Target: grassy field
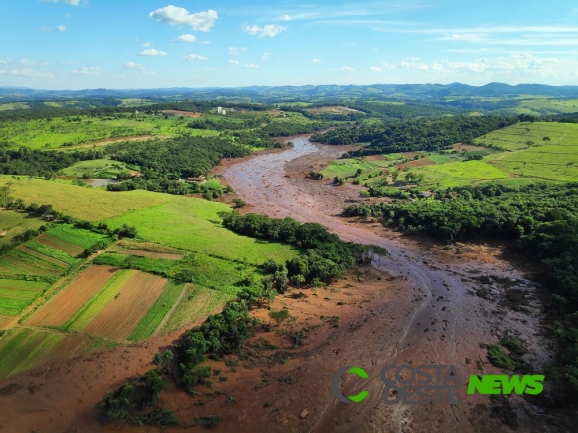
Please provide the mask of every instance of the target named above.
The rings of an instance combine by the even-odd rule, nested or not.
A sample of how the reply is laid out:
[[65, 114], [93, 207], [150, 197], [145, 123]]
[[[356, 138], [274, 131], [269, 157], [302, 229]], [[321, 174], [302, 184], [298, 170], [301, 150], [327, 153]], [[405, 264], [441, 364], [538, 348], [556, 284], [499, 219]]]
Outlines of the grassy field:
[[228, 205], [199, 199], [176, 196], [166, 196], [170, 200], [164, 204], [126, 213], [109, 219], [105, 221], [112, 229], [125, 224], [136, 226], [141, 237], [152, 242], [184, 250], [201, 252], [239, 260], [246, 260], [251, 263], [261, 263], [269, 258], [273, 257], [278, 261], [284, 261], [297, 255], [297, 251], [290, 246], [255, 239], [237, 235], [221, 227], [218, 212], [231, 210]]
[[29, 305], [40, 296], [49, 284], [45, 282], [17, 280], [9, 279], [0, 279], [0, 315], [12, 316], [16, 316], [21, 313], [23, 309]]
[[209, 314], [220, 305], [232, 299], [234, 296], [226, 293], [201, 287], [197, 287], [190, 285], [185, 296], [167, 322], [161, 331], [165, 332], [169, 332], [182, 327], [195, 321]]
[[0, 210], [0, 232], [7, 231], [6, 235], [0, 238], [0, 246], [10, 244], [14, 237], [21, 234], [28, 229], [35, 230], [46, 223], [39, 218], [31, 217], [28, 213], [24, 213], [11, 210]]
[[[527, 149], [533, 147], [541, 147], [554, 145], [561, 146], [574, 146], [578, 145], [578, 124], [561, 123], [551, 122], [536, 122], [532, 123], [518, 123], [487, 134], [475, 140], [475, 144], [493, 147], [509, 151], [513, 151]], [[569, 153], [573, 150], [569, 148]], [[545, 137], [550, 139], [544, 140]]]
[[98, 159], [94, 160], [80, 161], [71, 166], [64, 169], [59, 172], [60, 175], [74, 177], [81, 177], [84, 175], [94, 179], [111, 179], [116, 177], [116, 175], [122, 172], [130, 172], [134, 170], [126, 168], [124, 164], [120, 162], [109, 160], [111, 159]]
[[130, 210], [140, 209], [170, 201], [172, 197], [164, 194], [148, 192], [143, 190], [138, 190], [127, 192], [110, 192], [98, 189], [83, 188], [74, 185], [51, 181], [21, 177], [15, 179], [10, 176], [0, 176], [0, 187], [8, 182], [13, 182], [13, 196], [22, 199], [27, 203], [52, 204], [56, 210], [76, 218], [97, 221], [121, 214]]
[[76, 116], [49, 119], [38, 119], [23, 121], [13, 121], [3, 122], [0, 126], [0, 141], [4, 141], [13, 147], [24, 146], [39, 149], [46, 149], [70, 146], [102, 140], [143, 135], [165, 135], [174, 136], [185, 130], [185, 120], [177, 117], [170, 117], [166, 119], [162, 116], [145, 115], [139, 114], [118, 113], [113, 115], [100, 117]]
[[[348, 158], [346, 159], [339, 159], [331, 162], [329, 166], [325, 168], [322, 172], [323, 175], [328, 178], [341, 177], [346, 177], [355, 175], [356, 171], [360, 169], [365, 172], [370, 171], [377, 172], [381, 170], [382, 166], [374, 161], [365, 161], [355, 158]], [[382, 162], [381, 160], [376, 162]]]

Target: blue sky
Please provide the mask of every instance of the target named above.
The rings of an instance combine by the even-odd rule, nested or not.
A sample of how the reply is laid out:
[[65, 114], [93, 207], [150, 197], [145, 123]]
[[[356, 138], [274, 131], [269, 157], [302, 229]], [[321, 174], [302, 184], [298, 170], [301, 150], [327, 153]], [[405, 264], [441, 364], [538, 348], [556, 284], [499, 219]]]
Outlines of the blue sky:
[[412, 83], [449, 83], [457, 81], [475, 85], [496, 81], [511, 83], [578, 84], [578, 4], [572, 1], [462, 0], [406, 0], [357, 2], [337, 0], [327, 1], [284, 1], [96, 0], [3, 0], [0, 21], [0, 86], [23, 86], [48, 89], [189, 87], [224, 87], [265, 85]]

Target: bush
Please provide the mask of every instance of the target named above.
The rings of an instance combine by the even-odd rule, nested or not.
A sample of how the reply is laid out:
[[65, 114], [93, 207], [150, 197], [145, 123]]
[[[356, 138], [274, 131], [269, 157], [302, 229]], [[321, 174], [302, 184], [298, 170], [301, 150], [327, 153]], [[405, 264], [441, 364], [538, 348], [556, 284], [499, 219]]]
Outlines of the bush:
[[500, 346], [493, 344], [489, 344], [487, 347], [487, 356], [492, 364], [498, 367], [512, 370], [515, 366], [514, 362], [510, 358], [503, 350]]

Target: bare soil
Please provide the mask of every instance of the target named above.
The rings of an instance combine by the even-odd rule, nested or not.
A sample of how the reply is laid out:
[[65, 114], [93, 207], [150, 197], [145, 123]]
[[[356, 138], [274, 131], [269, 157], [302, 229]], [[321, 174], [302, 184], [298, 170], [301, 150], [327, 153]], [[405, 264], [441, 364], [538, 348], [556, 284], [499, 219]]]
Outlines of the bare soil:
[[171, 114], [189, 117], [194, 118], [198, 118], [202, 116], [202, 113], [190, 112], [186, 111], [174, 110], [162, 110], [163, 113]]

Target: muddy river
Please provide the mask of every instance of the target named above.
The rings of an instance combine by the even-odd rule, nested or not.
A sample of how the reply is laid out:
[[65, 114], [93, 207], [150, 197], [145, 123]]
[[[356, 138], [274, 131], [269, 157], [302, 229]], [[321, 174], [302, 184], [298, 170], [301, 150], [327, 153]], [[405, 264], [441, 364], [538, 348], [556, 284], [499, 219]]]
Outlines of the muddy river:
[[[327, 397], [320, 405], [312, 431], [423, 431], [458, 432], [481, 431], [473, 419], [489, 416], [489, 400], [486, 396], [466, 395], [466, 386], [460, 387], [460, 405], [450, 405], [443, 399], [439, 405], [386, 405], [381, 399], [382, 381], [379, 374], [385, 364], [409, 365], [433, 364], [454, 365], [465, 384], [472, 374], [504, 374], [488, 362], [484, 344], [495, 343], [507, 332], [515, 333], [528, 342], [531, 351], [526, 360], [529, 364], [539, 365], [547, 360], [543, 343], [538, 335], [537, 326], [539, 315], [537, 301], [533, 300], [527, 312], [515, 312], [509, 309], [501, 309], [495, 301], [506, 288], [495, 282], [485, 286], [496, 299], [484, 299], [474, 294], [482, 287], [476, 277], [488, 275], [515, 280], [508, 288], [523, 288], [531, 298], [534, 289], [521, 272], [506, 261], [497, 258], [491, 262], [479, 260], [449, 261], [414, 242], [410, 243], [397, 236], [385, 237], [383, 229], [354, 223], [340, 217], [339, 213], [348, 200], [354, 200], [359, 193], [351, 184], [335, 188], [328, 179], [317, 181], [306, 178], [306, 174], [342, 154], [344, 147], [312, 144], [307, 137], [292, 138], [294, 146], [281, 152], [258, 155], [246, 160], [226, 166], [221, 172], [240, 197], [249, 203], [250, 211], [280, 218], [290, 216], [302, 222], [319, 222], [345, 240], [381, 246], [389, 251], [389, 256], [375, 258], [373, 264], [393, 275], [402, 275], [414, 288], [414, 295], [395, 300], [396, 317], [386, 317], [388, 306], [375, 304], [375, 313], [383, 322], [383, 332], [369, 336], [358, 349], [349, 353], [342, 361], [344, 366], [360, 366], [368, 372], [370, 378], [365, 380], [347, 374], [340, 385], [345, 395], [355, 395], [362, 389], [369, 390], [369, 400], [359, 404], [344, 404], [331, 397], [330, 384], [327, 382]], [[522, 402], [520, 398], [513, 410], [522, 413]], [[509, 430], [505, 424], [498, 424], [503, 431]]]

